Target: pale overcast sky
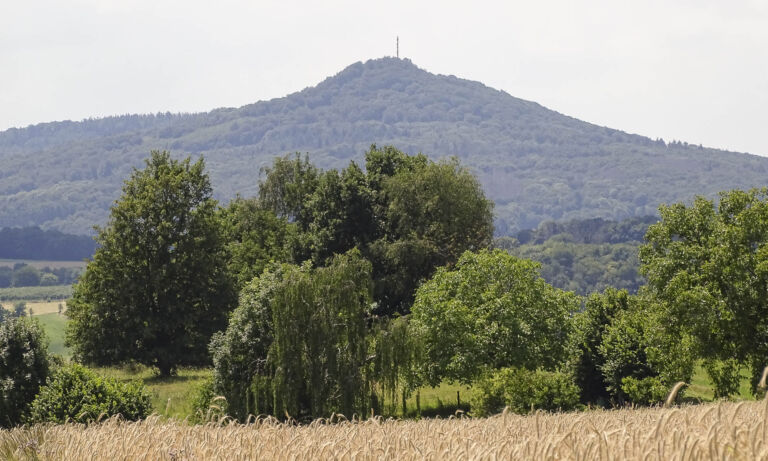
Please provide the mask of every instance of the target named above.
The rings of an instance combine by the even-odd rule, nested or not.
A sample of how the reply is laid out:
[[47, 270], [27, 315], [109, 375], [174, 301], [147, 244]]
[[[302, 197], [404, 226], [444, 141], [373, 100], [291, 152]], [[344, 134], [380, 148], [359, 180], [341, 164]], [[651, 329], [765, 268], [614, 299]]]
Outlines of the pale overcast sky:
[[0, 5], [0, 130], [41, 122], [129, 113], [206, 111], [217, 107], [242, 105], [288, 94], [316, 84], [354, 62], [395, 54], [395, 36], [400, 35], [401, 54], [429, 72], [465, 77], [586, 121], [652, 137], [768, 155], [768, 0], [522, 1], [490, 2], [469, 1], [303, 2], [277, 1], [49, 0], [1, 0]]

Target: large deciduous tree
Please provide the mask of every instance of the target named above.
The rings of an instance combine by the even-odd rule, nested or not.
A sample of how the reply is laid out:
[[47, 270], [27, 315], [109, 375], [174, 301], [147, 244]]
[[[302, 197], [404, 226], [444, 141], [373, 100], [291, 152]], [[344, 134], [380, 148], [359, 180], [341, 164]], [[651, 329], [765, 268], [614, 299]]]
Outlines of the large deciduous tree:
[[489, 247], [493, 235], [492, 202], [487, 200], [477, 179], [455, 159], [438, 162], [427, 161], [423, 156], [415, 156], [394, 174], [383, 179], [378, 193], [379, 199], [377, 215], [382, 217], [383, 230], [379, 238], [370, 244], [368, 253], [374, 263], [375, 297], [379, 304], [378, 312], [382, 314], [407, 313], [412, 302], [415, 291], [421, 282], [431, 277], [437, 267], [454, 264], [465, 251], [477, 251]]
[[696, 354], [705, 359], [705, 367], [715, 382], [718, 395], [724, 395], [733, 392], [738, 381], [737, 366], [751, 364], [754, 385], [768, 362], [768, 189], [747, 191], [733, 191], [721, 193], [719, 204], [699, 196], [690, 207], [680, 203], [660, 208], [661, 220], [650, 227], [646, 235], [647, 244], [641, 248], [642, 273], [647, 277], [649, 292], [660, 301], [664, 311], [665, 323], [669, 329], [695, 338]]
[[169, 375], [180, 365], [203, 363], [207, 361], [206, 347], [212, 334], [226, 326], [227, 313], [234, 305], [233, 283], [227, 270], [224, 244], [209, 181], [202, 158], [193, 164], [189, 158], [181, 161], [172, 159], [169, 153], [154, 151], [143, 170], [136, 170], [124, 185], [122, 195], [112, 208], [108, 225], [98, 231], [97, 240], [99, 247], [74, 290], [72, 302], [68, 304], [69, 323], [67, 338], [79, 360], [97, 364], [115, 364], [131, 360], [157, 367], [161, 375]]
[[407, 313], [413, 300], [413, 292], [420, 282], [430, 277], [438, 266], [454, 263], [463, 252], [489, 247], [493, 233], [492, 202], [487, 200], [477, 179], [454, 159], [435, 162], [421, 154], [410, 156], [390, 146], [380, 148], [374, 146], [366, 153], [365, 172], [353, 162], [340, 172], [333, 170], [323, 172], [315, 168], [306, 157], [288, 156], [277, 159], [260, 185], [260, 204], [294, 224], [298, 233], [292, 238], [294, 262], [310, 259], [317, 265], [324, 265], [335, 255], [356, 247], [372, 263], [377, 314]]
[[418, 288], [411, 315], [411, 327], [422, 343], [424, 363], [422, 369], [426, 382], [434, 386], [444, 379], [469, 384], [486, 370], [512, 366], [533, 369], [539, 368], [554, 369], [563, 364], [566, 357], [568, 337], [571, 329], [571, 314], [579, 308], [579, 298], [572, 293], [553, 288], [538, 275], [538, 263], [517, 258], [501, 250], [476, 252], [464, 252], [454, 268], [441, 267], [431, 279]]

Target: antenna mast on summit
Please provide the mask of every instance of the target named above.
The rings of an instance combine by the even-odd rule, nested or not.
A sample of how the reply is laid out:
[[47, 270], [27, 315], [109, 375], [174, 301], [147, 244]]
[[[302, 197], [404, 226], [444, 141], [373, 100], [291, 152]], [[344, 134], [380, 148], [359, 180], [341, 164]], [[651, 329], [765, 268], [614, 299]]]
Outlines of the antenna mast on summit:
[[399, 60], [399, 36], [397, 36], [396, 39], [396, 56]]

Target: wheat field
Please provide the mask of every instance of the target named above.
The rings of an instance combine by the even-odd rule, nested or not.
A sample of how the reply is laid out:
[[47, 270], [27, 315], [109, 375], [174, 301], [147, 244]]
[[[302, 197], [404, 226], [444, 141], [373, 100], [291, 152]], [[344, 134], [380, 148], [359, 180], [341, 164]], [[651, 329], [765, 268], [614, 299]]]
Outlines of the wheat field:
[[16, 460], [127, 460], [146, 459], [159, 460], [344, 459], [449, 460], [454, 459], [665, 460], [733, 459], [738, 460], [768, 459], [768, 403], [764, 402], [721, 403], [666, 409], [659, 408], [629, 409], [561, 414], [538, 414], [527, 416], [504, 414], [485, 419], [460, 418], [402, 421], [371, 419], [361, 422], [330, 423], [322, 421], [303, 426], [282, 424], [269, 420], [258, 420], [249, 425], [227, 424], [190, 425], [173, 420], [162, 421], [155, 416], [137, 424], [112, 420], [88, 426], [74, 424], [23, 428], [0, 432], [0, 458]]

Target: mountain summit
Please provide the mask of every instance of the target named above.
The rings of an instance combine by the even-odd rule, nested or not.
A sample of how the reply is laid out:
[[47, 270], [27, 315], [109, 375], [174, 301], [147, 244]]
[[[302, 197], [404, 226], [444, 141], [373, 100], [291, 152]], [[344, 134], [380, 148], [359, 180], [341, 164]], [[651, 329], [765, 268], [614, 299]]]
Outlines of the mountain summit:
[[497, 233], [536, 226], [540, 221], [594, 217], [621, 218], [655, 213], [658, 204], [691, 199], [695, 195], [714, 196], [719, 190], [764, 186], [768, 177], [768, 158], [655, 140], [587, 123], [472, 81], [428, 73], [406, 59], [384, 58], [354, 64], [315, 86], [290, 95], [237, 108], [224, 108], [197, 114], [130, 115], [71, 122], [48, 123], [0, 132], [0, 227], [35, 225], [78, 233], [88, 232], [94, 224], [104, 224], [110, 205], [119, 195], [122, 182], [152, 149], [170, 149], [175, 156], [204, 154], [218, 199], [225, 201], [237, 195], [255, 196], [259, 171], [276, 156], [292, 152], [308, 152], [315, 163], [324, 167], [340, 167], [352, 160], [360, 161], [370, 144], [391, 144], [409, 153], [423, 152], [431, 157], [456, 156], [476, 173], [496, 205]]

